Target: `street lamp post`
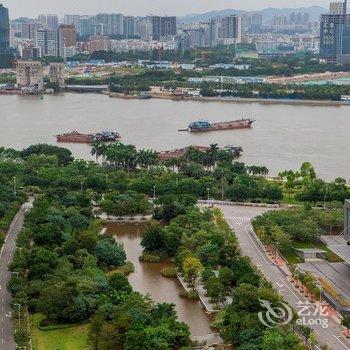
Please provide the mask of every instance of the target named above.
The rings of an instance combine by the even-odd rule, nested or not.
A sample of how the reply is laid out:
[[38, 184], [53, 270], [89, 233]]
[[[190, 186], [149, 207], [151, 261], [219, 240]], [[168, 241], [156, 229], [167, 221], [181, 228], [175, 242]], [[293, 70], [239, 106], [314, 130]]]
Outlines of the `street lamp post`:
[[153, 199], [155, 199], [156, 195], [156, 185], [154, 185], [153, 188]]
[[207, 187], [207, 196], [208, 206], [210, 203], [210, 189], [211, 188]]
[[324, 196], [324, 210], [326, 210], [326, 200], [328, 196], [328, 191], [329, 187], [327, 185], [326, 190], [326, 192]]

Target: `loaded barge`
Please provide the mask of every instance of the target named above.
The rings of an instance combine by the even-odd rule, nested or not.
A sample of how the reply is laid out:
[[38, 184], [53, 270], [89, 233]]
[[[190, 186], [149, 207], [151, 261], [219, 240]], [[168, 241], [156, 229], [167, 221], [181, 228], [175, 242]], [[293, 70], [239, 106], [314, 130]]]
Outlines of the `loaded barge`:
[[56, 136], [57, 140], [57, 142], [78, 143], [86, 143], [90, 144], [94, 142], [115, 142], [121, 139], [121, 135], [117, 132], [107, 131], [103, 131], [99, 133], [89, 134], [84, 134], [80, 133], [77, 131], [73, 131], [73, 132], [62, 134]]
[[238, 129], [251, 128], [251, 127], [255, 120], [254, 119], [246, 118], [242, 118], [242, 119], [231, 121], [225, 122], [211, 123], [207, 120], [200, 120], [189, 124], [187, 129], [182, 129], [178, 131], [200, 132], [227, 130]]

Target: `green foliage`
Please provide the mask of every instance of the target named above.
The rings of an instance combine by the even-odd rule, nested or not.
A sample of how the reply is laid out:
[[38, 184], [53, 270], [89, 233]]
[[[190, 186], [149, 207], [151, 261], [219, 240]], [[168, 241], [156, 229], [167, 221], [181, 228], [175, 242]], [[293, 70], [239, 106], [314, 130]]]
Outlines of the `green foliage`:
[[157, 263], [161, 261], [161, 260], [160, 256], [153, 254], [144, 254], [139, 257], [140, 261], [147, 263]]
[[27, 159], [31, 154], [44, 155], [50, 156], [52, 155], [56, 156], [60, 165], [66, 165], [71, 162], [73, 161], [72, 153], [67, 149], [59, 147], [46, 144], [38, 144], [36, 145], [30, 146], [22, 151], [21, 154], [24, 159]]
[[198, 259], [194, 257], [188, 257], [184, 260], [183, 265], [183, 270], [185, 278], [189, 285], [193, 290], [195, 289], [196, 281], [203, 269], [202, 265], [199, 259]]
[[199, 300], [199, 295], [197, 291], [195, 290], [185, 291], [187, 290], [182, 290], [179, 292], [179, 296], [186, 299], [193, 300]]
[[110, 276], [108, 281], [109, 283], [110, 288], [118, 292], [122, 291], [123, 292], [130, 293], [132, 292], [132, 288], [126, 276], [120, 273], [116, 273], [111, 276]]
[[123, 246], [110, 240], [105, 238], [101, 240], [97, 243], [93, 254], [97, 257], [99, 265], [105, 267], [110, 268], [119, 267], [123, 265], [126, 261], [126, 257]]
[[165, 250], [165, 233], [163, 228], [158, 222], [152, 221], [148, 226], [144, 232], [143, 239], [142, 237], [141, 246], [146, 250], [144, 251], [153, 252], [160, 252], [164, 250]]
[[175, 267], [169, 267], [162, 269], [161, 272], [160, 272], [163, 277], [170, 278], [176, 278], [177, 276], [177, 268]]
[[315, 209], [296, 208], [287, 210], [271, 211], [264, 214], [254, 220], [253, 225], [256, 231], [264, 242], [268, 244], [276, 242], [281, 251], [286, 252], [292, 248], [292, 241], [309, 242], [314, 242], [319, 235], [328, 234], [331, 229], [337, 232], [341, 232], [343, 224], [343, 211], [340, 209], [331, 210], [327, 211]]

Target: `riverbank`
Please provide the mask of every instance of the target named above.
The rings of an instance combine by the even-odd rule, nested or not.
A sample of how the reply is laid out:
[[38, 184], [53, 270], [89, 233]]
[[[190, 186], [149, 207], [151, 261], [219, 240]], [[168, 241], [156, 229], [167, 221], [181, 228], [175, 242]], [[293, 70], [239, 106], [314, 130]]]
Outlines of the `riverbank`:
[[[268, 105], [271, 104], [287, 104], [292, 105], [325, 106], [337, 106], [350, 105], [349, 101], [316, 100], [290, 99], [276, 99], [254, 98], [228, 97], [208, 97], [200, 96], [202, 97], [186, 96], [175, 96], [171, 94], [165, 94], [154, 93], [150, 92], [150, 98], [157, 99], [163, 99], [175, 101], [189, 101], [212, 102], [241, 103], [259, 103]], [[108, 92], [104, 94], [110, 97], [118, 98], [123, 99], [136, 99], [141, 100], [146, 99], [135, 95], [131, 95], [117, 94]]]
[[259, 103], [268, 105], [277, 104], [301, 105], [316, 106], [341, 106], [346, 105], [350, 106], [350, 102], [346, 101], [317, 100], [288, 99], [273, 99], [255, 98], [225, 97], [180, 97], [173, 97], [168, 95], [160, 96], [153, 96], [152, 94], [152, 98], [161, 99], [169, 99], [175, 101], [189, 101], [212, 102], [240, 103], [248, 104], [251, 103]]
[[[180, 96], [167, 93], [162, 94], [158, 93], [151, 93], [147, 96], [139, 95], [132, 95], [108, 92], [86, 91], [70, 91], [67, 93], [77, 93], [102, 94], [111, 98], [127, 100], [138, 100], [161, 99], [176, 101], [192, 101], [207, 102], [240, 103], [244, 104], [257, 103], [268, 105], [280, 104], [293, 105], [322, 106], [350, 106], [350, 101], [321, 100], [295, 99], [270, 99], [253, 97], [255, 98], [231, 97], [216, 97], [194, 96]], [[0, 90], [0, 95], [16, 95], [25, 96], [34, 95], [31, 93], [27, 93], [17, 90]]]
[[336, 79], [340, 79], [350, 77], [350, 72], [326, 72], [322, 73], [312, 73], [306, 74], [296, 75], [289, 77], [271, 76], [266, 78], [266, 81], [269, 83], [284, 84], [289, 83], [297, 83], [311, 81], [332, 80]]

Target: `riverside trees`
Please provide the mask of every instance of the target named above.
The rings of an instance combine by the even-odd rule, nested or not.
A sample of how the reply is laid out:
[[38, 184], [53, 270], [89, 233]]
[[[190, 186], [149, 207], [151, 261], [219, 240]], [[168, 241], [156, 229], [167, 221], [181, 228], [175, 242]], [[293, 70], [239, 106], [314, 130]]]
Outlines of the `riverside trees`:
[[[180, 215], [172, 220], [168, 226], [163, 227], [158, 224], [154, 223], [146, 231], [142, 244], [146, 252], [167, 255], [174, 258], [179, 272], [183, 274], [185, 279], [191, 288], [196, 288], [199, 282], [204, 285], [207, 295], [216, 306], [223, 306], [228, 296], [232, 296], [232, 303], [226, 306], [215, 323], [218, 328], [223, 339], [238, 349], [262, 349], [262, 343], [265, 350], [273, 342], [271, 331], [259, 321], [258, 313], [264, 311], [259, 299], [268, 300], [273, 305], [279, 305], [280, 297], [252, 264], [248, 258], [241, 256], [234, 234], [229, 229], [219, 210], [214, 212], [207, 210], [202, 211], [195, 207], [188, 207], [184, 215]], [[275, 342], [280, 350], [303, 349], [298, 337], [294, 333], [291, 325], [284, 328], [275, 327], [274, 332]], [[169, 235], [174, 235], [176, 244], [170, 249], [167, 241]], [[198, 277], [201, 271], [200, 281]]]
[[[82, 229], [71, 220], [72, 216], [71, 206], [65, 206], [45, 195], [39, 199], [26, 219], [25, 230], [20, 234], [18, 242], [20, 249], [16, 253], [11, 268], [19, 273], [12, 278], [9, 287], [15, 302], [28, 307], [30, 312], [40, 312], [46, 317], [41, 323], [41, 327], [59, 327], [63, 324], [77, 323], [87, 321], [92, 318], [90, 333], [90, 339], [95, 349], [103, 349], [122, 345], [124, 349], [149, 349], [154, 348], [165, 349], [178, 348], [189, 344], [189, 331], [187, 326], [179, 321], [172, 305], [164, 304], [157, 305], [147, 297], [134, 292], [125, 276], [115, 273], [108, 279], [102, 271], [120, 266], [125, 263], [125, 254], [122, 246], [109, 239], [99, 235], [99, 226], [90, 220], [91, 215], [87, 216], [89, 226]], [[40, 241], [33, 242], [35, 231], [41, 231], [42, 226], [51, 223], [42, 234]], [[62, 235], [55, 240], [51, 240], [52, 232], [57, 232], [58, 228]], [[86, 207], [74, 207], [87, 214]], [[140, 338], [141, 333], [145, 336]]]
[[[27, 217], [24, 231], [18, 237], [18, 249], [11, 268], [19, 274], [14, 274], [9, 286], [15, 302], [28, 307], [30, 312], [41, 312], [45, 318], [41, 327], [59, 327], [66, 323], [94, 321], [91, 327], [91, 342], [101, 349], [124, 344], [124, 349], [142, 349], [153, 348], [176, 349], [189, 343], [188, 327], [178, 321], [171, 306], [157, 306], [146, 297], [130, 291], [130, 287], [122, 277], [107, 278], [105, 272], [120, 266], [125, 262], [125, 255], [121, 246], [99, 234], [101, 229], [94, 219], [94, 205], [109, 200], [115, 205], [129, 209], [140, 204], [149, 205], [151, 196], [156, 207], [154, 216], [167, 226], [153, 223], [143, 242], [145, 249], [151, 252], [155, 251], [174, 258], [181, 273], [187, 269], [185, 261], [197, 259], [206, 271], [210, 271], [206, 287], [214, 302], [219, 303], [236, 288], [245, 284], [258, 289], [269, 287], [249, 261], [241, 256], [235, 239], [223, 218], [209, 211], [202, 212], [194, 206], [199, 198], [206, 198], [209, 189], [211, 195], [221, 199], [223, 189], [225, 195], [235, 186], [245, 186], [249, 191], [240, 198], [263, 199], [269, 198], [261, 195], [269, 186], [280, 186], [259, 176], [247, 174], [247, 166], [232, 159], [220, 159], [216, 146], [212, 146], [208, 158], [215, 161], [206, 163], [182, 158], [177, 172], [158, 161], [153, 165], [149, 165], [133, 146], [118, 146], [114, 148], [117, 158], [108, 158], [103, 166], [90, 161], [74, 160], [69, 151], [47, 145], [32, 148], [24, 153], [12, 150], [1, 150], [0, 176], [9, 191], [13, 177], [16, 176], [17, 196], [25, 191], [38, 193], [34, 208]], [[254, 342], [256, 330], [261, 330], [260, 343], [265, 330], [249, 323], [249, 331], [245, 338], [231, 339], [231, 329], [237, 327], [242, 330], [248, 320], [256, 321], [257, 308], [241, 319], [237, 307], [225, 311], [219, 327], [225, 340], [233, 342], [235, 346]], [[195, 164], [200, 171], [190, 175], [182, 170], [181, 164]], [[267, 295], [274, 301], [275, 295]], [[244, 288], [242, 294], [247, 295]]]

